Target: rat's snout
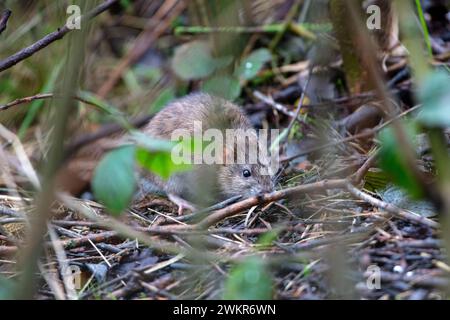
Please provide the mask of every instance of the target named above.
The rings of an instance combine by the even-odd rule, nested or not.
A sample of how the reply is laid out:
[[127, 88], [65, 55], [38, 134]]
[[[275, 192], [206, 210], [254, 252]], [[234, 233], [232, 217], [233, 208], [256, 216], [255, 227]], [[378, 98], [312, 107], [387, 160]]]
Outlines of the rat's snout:
[[260, 186], [255, 194], [260, 195], [273, 192], [274, 190], [274, 185], [272, 184], [267, 184], [269, 185]]
[[270, 193], [274, 191], [274, 189], [273, 185], [269, 186], [268, 186], [261, 189], [261, 192], [262, 194], [266, 193]]

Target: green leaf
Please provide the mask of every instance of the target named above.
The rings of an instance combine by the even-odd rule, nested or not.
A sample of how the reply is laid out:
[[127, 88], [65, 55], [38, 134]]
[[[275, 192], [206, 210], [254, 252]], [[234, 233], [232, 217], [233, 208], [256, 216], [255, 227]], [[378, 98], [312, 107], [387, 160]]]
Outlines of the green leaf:
[[130, 69], [126, 72], [125, 72], [122, 78], [129, 92], [138, 92], [142, 91], [142, 88], [139, 82], [137, 75], [133, 69]]
[[161, 151], [170, 152], [176, 143], [172, 141], [154, 138], [140, 131], [134, 130], [136, 131], [131, 132], [130, 137], [131, 137], [131, 141], [139, 147], [146, 149], [150, 151]]
[[131, 1], [129, 0], [120, 0], [120, 5], [124, 8], [126, 9], [130, 7], [131, 3]]
[[[415, 198], [419, 198], [423, 196], [423, 191], [419, 182], [415, 178], [413, 174], [408, 169], [406, 160], [402, 151], [402, 147], [397, 140], [392, 128], [388, 127], [381, 131], [379, 135], [379, 139], [381, 143], [381, 146], [379, 160], [380, 167], [389, 175], [393, 182], [407, 191], [408, 191], [411, 196]], [[414, 128], [411, 126], [405, 126], [407, 129], [408, 137], [410, 140], [411, 145], [414, 145], [413, 140], [415, 136]]]
[[215, 76], [205, 81], [202, 86], [204, 91], [212, 94], [232, 101], [239, 97], [241, 92], [241, 88], [239, 80], [237, 78], [228, 76]]
[[365, 189], [372, 192], [376, 192], [386, 188], [387, 185], [390, 181], [389, 177], [386, 172], [377, 168], [372, 168], [365, 174], [364, 179], [364, 189]]
[[190, 138], [185, 141], [182, 139], [179, 141], [172, 141], [153, 138], [139, 131], [136, 131], [131, 134], [131, 138], [137, 146], [136, 155], [137, 163], [146, 169], [160, 176], [161, 178], [166, 179], [176, 172], [189, 170], [193, 167], [189, 164], [181, 163], [175, 163], [172, 158], [172, 151], [174, 147], [181, 143], [181, 147], [185, 147], [189, 150], [187, 151], [194, 150], [192, 146], [193, 143]]
[[273, 282], [272, 277], [265, 264], [260, 258], [255, 257], [251, 257], [246, 260], [232, 269], [229, 276], [225, 284], [224, 299], [237, 300], [268, 300], [272, 299], [273, 293]]
[[450, 76], [445, 71], [435, 71], [428, 77], [419, 91], [419, 98], [424, 105], [418, 115], [418, 120], [424, 125], [428, 127], [439, 127], [444, 128], [450, 126]]
[[101, 203], [105, 205], [107, 209], [111, 214], [118, 215], [126, 209], [130, 203], [136, 188], [135, 160], [135, 154], [136, 150], [134, 146], [128, 145], [116, 149], [106, 154], [97, 167], [94, 173], [92, 184], [94, 195]]
[[170, 87], [163, 89], [158, 96], [153, 102], [150, 107], [150, 113], [157, 113], [171, 101], [176, 98], [175, 97], [175, 93], [173, 88]]
[[261, 245], [263, 247], [270, 247], [277, 238], [279, 233], [279, 230], [275, 229], [273, 229], [261, 235], [258, 239], [257, 244]]
[[262, 68], [266, 62], [270, 61], [272, 58], [270, 51], [264, 48], [253, 51], [248, 57], [247, 57], [242, 61], [236, 72], [239, 77], [246, 80], [250, 80], [256, 76]]
[[216, 70], [224, 67], [228, 65], [232, 62], [232, 57], [213, 58], [210, 47], [206, 41], [194, 41], [182, 45], [175, 50], [175, 54], [172, 63], [172, 68], [179, 77], [184, 80], [196, 80], [204, 78], [212, 74]]
[[13, 293], [15, 289], [15, 282], [0, 275], [0, 300], [9, 300], [13, 299]]
[[163, 151], [150, 151], [144, 148], [138, 148], [136, 151], [136, 159], [139, 164], [144, 168], [155, 174], [159, 175], [162, 179], [168, 179], [173, 173], [182, 171], [186, 171], [191, 169], [191, 165], [187, 164], [175, 164], [172, 160], [172, 156], [171, 152]]

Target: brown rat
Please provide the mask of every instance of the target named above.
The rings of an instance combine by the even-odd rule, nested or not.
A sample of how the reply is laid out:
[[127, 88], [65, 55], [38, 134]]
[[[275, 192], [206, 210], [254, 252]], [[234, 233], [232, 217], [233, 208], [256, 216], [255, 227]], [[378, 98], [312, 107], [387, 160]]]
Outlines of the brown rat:
[[[147, 194], [161, 189], [170, 195], [174, 195], [201, 205], [238, 195], [245, 197], [273, 190], [272, 175], [262, 175], [260, 170], [266, 168], [269, 159], [263, 154], [257, 158], [258, 162], [250, 164], [248, 160], [248, 152], [239, 144], [228, 144], [224, 149], [227, 164], [195, 165], [192, 171], [173, 174], [166, 182], [149, 172], [142, 170], [138, 193], [134, 199], [138, 200]], [[203, 130], [214, 128], [223, 131], [227, 129], [238, 129], [247, 130], [252, 128], [249, 120], [239, 107], [226, 100], [202, 93], [196, 93], [184, 97], [172, 102], [157, 114], [145, 125], [141, 128], [142, 132], [155, 138], [170, 140], [175, 129], [184, 129], [192, 133], [195, 120], [201, 122]], [[98, 141], [82, 148], [59, 174], [60, 186], [65, 190], [77, 195], [83, 189], [79, 186], [86, 185], [91, 180], [94, 170], [104, 153], [125, 143], [127, 139], [122, 133]], [[247, 136], [249, 145], [261, 147], [255, 134]], [[237, 164], [230, 163], [238, 153], [244, 153], [246, 160]], [[238, 135], [238, 141], [242, 140], [243, 136]]]
[[[206, 202], [214, 200], [227, 198], [238, 195], [245, 197], [261, 193], [271, 192], [274, 187], [269, 166], [269, 160], [266, 152], [258, 154], [257, 163], [250, 161], [249, 146], [265, 148], [258, 140], [258, 136], [254, 133], [245, 137], [239, 134], [235, 142], [225, 141], [224, 154], [225, 160], [223, 164], [206, 164], [196, 165], [192, 171], [174, 174], [166, 182], [150, 174], [145, 174], [142, 184], [149, 179], [170, 194], [175, 194], [185, 199], [205, 201], [205, 197], [209, 198]], [[194, 133], [194, 122], [200, 122], [203, 132], [208, 129], [217, 129], [223, 132], [227, 129], [233, 129], [244, 130], [253, 129], [249, 120], [239, 107], [226, 100], [203, 93], [195, 93], [174, 101], [158, 113], [142, 130], [146, 134], [156, 138], [170, 140], [175, 129], [183, 129], [190, 133]], [[239, 152], [245, 155], [245, 161], [236, 161]], [[247, 144], [241, 144], [242, 139], [247, 139]]]

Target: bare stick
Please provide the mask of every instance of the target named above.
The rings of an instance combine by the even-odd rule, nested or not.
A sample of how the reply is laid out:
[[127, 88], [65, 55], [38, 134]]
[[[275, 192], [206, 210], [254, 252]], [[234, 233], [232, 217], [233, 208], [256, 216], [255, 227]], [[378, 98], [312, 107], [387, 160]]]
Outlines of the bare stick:
[[295, 195], [315, 191], [322, 191], [328, 189], [338, 189], [346, 187], [347, 183], [346, 179], [338, 179], [334, 180], [324, 180], [314, 183], [302, 185], [274, 192], [260, 196], [255, 196], [236, 203], [228, 207], [216, 211], [212, 213], [199, 223], [192, 226], [195, 228], [203, 229], [213, 225], [218, 222], [226, 218], [259, 204], [269, 203], [270, 202], [275, 201]]
[[373, 153], [357, 171], [354, 175], [353, 183], [357, 185], [362, 182], [363, 179], [366, 174], [375, 163], [377, 159], [379, 153], [378, 150]]
[[[54, 94], [52, 93], [41, 93], [36, 95], [20, 98], [19, 98], [13, 101], [3, 105], [0, 105], [0, 111], [8, 110], [9, 109], [15, 106], [32, 102], [32, 101], [39, 100], [56, 98]], [[79, 96], [74, 96], [73, 99], [77, 100], [83, 103], [99, 108], [99, 105], [93, 102]]]
[[0, 15], [0, 35], [6, 29], [7, 25], [7, 23], [10, 17], [12, 12], [8, 9], [5, 9]]
[[438, 228], [439, 224], [436, 222], [425, 217], [414, 214], [400, 208], [396, 206], [377, 199], [362, 191], [353, 186], [353, 185], [348, 182], [347, 189], [352, 195], [369, 203], [374, 206], [386, 211], [391, 214], [402, 219], [408, 220], [420, 224], [425, 225], [432, 228]]
[[[68, 33], [72, 30], [65, 25], [65, 26], [59, 28], [55, 31], [47, 35], [33, 44], [21, 50], [0, 62], [0, 72], [10, 68], [20, 62], [26, 59], [49, 45], [55, 41], [61, 39]], [[108, 0], [103, 3], [85, 15], [81, 16], [81, 21], [88, 20], [96, 16], [105, 11], [120, 0]]]

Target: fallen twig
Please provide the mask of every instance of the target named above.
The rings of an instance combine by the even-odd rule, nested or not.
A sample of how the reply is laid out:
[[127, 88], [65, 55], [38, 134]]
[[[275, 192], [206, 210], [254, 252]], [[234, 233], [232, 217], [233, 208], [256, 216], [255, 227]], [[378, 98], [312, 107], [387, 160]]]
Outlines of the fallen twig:
[[347, 183], [346, 179], [337, 179], [335, 180], [323, 180], [315, 183], [307, 184], [273, 192], [269, 194], [265, 194], [261, 196], [256, 196], [243, 200], [223, 209], [218, 210], [212, 213], [199, 223], [193, 226], [194, 228], [203, 229], [213, 225], [218, 222], [224, 219], [256, 205], [263, 204], [289, 197], [295, 195], [315, 191], [322, 191], [328, 189], [337, 189], [346, 187]]
[[[90, 234], [90, 235], [77, 238], [68, 239], [66, 240], [62, 240], [58, 242], [58, 245], [60, 245], [65, 249], [70, 249], [83, 246], [90, 243], [91, 241], [95, 243], [98, 242], [105, 242], [115, 238], [118, 236], [118, 232], [114, 231], [107, 231], [102, 233], [94, 234]], [[50, 242], [46, 244], [49, 246], [54, 245]]]
[[421, 224], [433, 228], [438, 228], [440, 225], [436, 222], [425, 217], [414, 214], [397, 207], [394, 205], [385, 202], [375, 198], [366, 193], [363, 192], [352, 185], [353, 184], [347, 183], [347, 189], [352, 195], [369, 203], [372, 205], [384, 210], [393, 215], [402, 219]]

